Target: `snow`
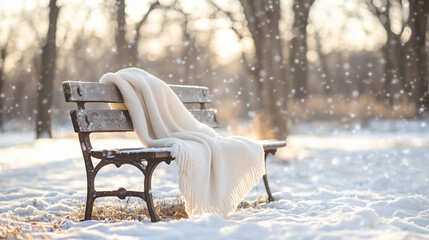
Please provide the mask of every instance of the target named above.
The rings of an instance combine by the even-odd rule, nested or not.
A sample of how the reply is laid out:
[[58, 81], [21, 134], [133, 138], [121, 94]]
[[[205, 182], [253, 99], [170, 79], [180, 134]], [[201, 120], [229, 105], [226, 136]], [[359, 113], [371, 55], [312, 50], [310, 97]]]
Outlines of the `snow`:
[[[429, 121], [373, 120], [364, 124], [354, 123], [341, 127], [336, 124], [317, 123], [303, 124], [296, 127], [288, 139], [288, 146], [277, 153], [278, 157], [270, 157], [267, 166], [271, 188], [277, 201], [260, 206], [241, 209], [225, 219], [216, 215], [206, 215], [190, 219], [170, 220], [154, 223], [144, 217], [142, 221], [90, 221], [80, 222], [69, 219], [67, 215], [80, 209], [86, 194], [85, 171], [77, 138], [65, 138], [32, 140], [33, 134], [5, 133], [0, 134], [0, 224], [11, 224], [19, 227], [36, 238], [43, 236], [55, 239], [174, 239], [285, 239], [429, 239]], [[141, 173], [132, 167], [111, 167], [101, 171], [96, 183], [97, 189], [115, 189], [122, 187], [129, 189], [143, 189]], [[155, 172], [153, 189], [154, 195], [169, 199], [178, 196], [177, 179], [177, 168], [174, 163], [170, 165], [161, 164]], [[96, 146], [138, 147], [138, 143], [128, 138], [101, 138], [94, 141]], [[265, 190], [261, 182], [245, 198], [251, 202], [265, 194]], [[34, 220], [43, 226], [43, 231], [34, 226]], [[112, 201], [107, 198], [96, 203]], [[61, 229], [51, 228], [56, 223]]]

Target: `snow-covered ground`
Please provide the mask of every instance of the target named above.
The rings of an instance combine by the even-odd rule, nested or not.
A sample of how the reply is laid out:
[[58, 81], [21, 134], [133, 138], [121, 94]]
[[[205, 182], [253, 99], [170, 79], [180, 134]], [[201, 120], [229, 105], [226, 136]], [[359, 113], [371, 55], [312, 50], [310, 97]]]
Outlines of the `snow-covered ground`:
[[[277, 201], [258, 207], [241, 209], [225, 219], [216, 215], [208, 215], [186, 220], [170, 220], [152, 224], [146, 217], [141, 221], [119, 221], [115, 222], [95, 221], [78, 222], [69, 219], [66, 215], [80, 209], [86, 193], [86, 180], [79, 146], [76, 138], [62, 138], [32, 141], [33, 134], [0, 134], [0, 224], [19, 226], [34, 237], [44, 236], [61, 239], [278, 239], [429, 239], [429, 122], [419, 121], [389, 121], [373, 120], [364, 125], [354, 124], [339, 129], [334, 125], [315, 123], [298, 126], [288, 139], [288, 147], [280, 151], [277, 158], [271, 157], [268, 162], [268, 171], [271, 188]], [[142, 189], [140, 173], [131, 167], [112, 167], [101, 172], [101, 176], [96, 182], [98, 189], [116, 189], [122, 186], [128, 189]], [[176, 165], [158, 167], [154, 177], [154, 195], [165, 198], [178, 196]], [[130, 139], [99, 138], [96, 142], [101, 146], [115, 143], [122, 146], [139, 145]], [[264, 194], [264, 187], [260, 182], [247, 196], [247, 200], [254, 200]], [[46, 232], [40, 233], [40, 228], [35, 226], [34, 221], [45, 227]], [[55, 224], [61, 228], [50, 228]]]

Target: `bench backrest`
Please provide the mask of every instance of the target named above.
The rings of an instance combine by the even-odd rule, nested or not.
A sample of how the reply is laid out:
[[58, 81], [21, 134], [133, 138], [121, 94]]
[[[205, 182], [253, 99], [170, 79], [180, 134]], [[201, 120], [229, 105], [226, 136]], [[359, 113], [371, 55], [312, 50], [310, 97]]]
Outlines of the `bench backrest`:
[[[75, 132], [87, 133], [102, 132], [133, 131], [133, 125], [128, 110], [96, 109], [92, 110], [84, 108], [86, 103], [123, 103], [123, 99], [119, 90], [114, 84], [102, 83], [65, 81], [63, 84], [63, 88], [66, 102], [73, 102], [77, 103], [78, 109], [72, 110], [70, 114]], [[199, 121], [208, 125], [214, 128], [219, 127], [216, 116], [216, 109], [206, 109], [206, 104], [212, 102], [208, 87], [177, 85], [169, 85], [188, 109]]]

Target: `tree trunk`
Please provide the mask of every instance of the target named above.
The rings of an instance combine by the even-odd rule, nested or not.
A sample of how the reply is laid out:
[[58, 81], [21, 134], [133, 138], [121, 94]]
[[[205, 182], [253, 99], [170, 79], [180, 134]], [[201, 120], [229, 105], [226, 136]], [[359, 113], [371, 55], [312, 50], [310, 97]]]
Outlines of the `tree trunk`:
[[197, 66], [200, 64], [197, 58], [199, 57], [200, 49], [193, 37], [190, 33], [188, 26], [188, 17], [186, 14], [185, 17], [183, 32], [183, 38], [184, 46], [183, 50], [182, 57], [186, 63], [185, 65], [182, 65], [183, 69], [183, 77], [184, 83], [191, 85], [197, 85]]
[[380, 96], [380, 100], [383, 101], [384, 99], [384, 104], [390, 106], [392, 106], [394, 102], [393, 95], [393, 91], [392, 86], [394, 73], [393, 75], [393, 65], [392, 61], [391, 54], [392, 49], [388, 46], [389, 44], [389, 36], [387, 39], [386, 45], [382, 47], [382, 50], [385, 61], [384, 70], [384, 80], [383, 85], [382, 96]]
[[42, 49], [42, 58], [40, 78], [38, 89], [36, 127], [36, 138], [52, 138], [51, 128], [52, 102], [53, 88], [56, 66], [56, 35], [57, 21], [59, 12], [59, 8], [56, 4], [56, 0], [50, 0], [49, 6], [50, 10], [49, 15], [49, 25], [46, 42]]
[[292, 79], [294, 91], [294, 98], [298, 100], [305, 99], [307, 98], [308, 91], [307, 88], [307, 77], [308, 66], [306, 54], [307, 52], [307, 34], [306, 30], [308, 23], [308, 19], [311, 6], [314, 2], [314, 0], [294, 0], [293, 2], [294, 20], [292, 30], [293, 37], [292, 40], [292, 47], [290, 53], [290, 62]]
[[[385, 105], [392, 106], [397, 102], [403, 98], [407, 98], [407, 94], [401, 93], [401, 90], [406, 90], [408, 84], [405, 79], [405, 70], [403, 63], [407, 61], [403, 53], [404, 53], [405, 46], [401, 42], [400, 37], [405, 27], [405, 23], [402, 23], [401, 30], [398, 34], [394, 33], [391, 28], [391, 24], [392, 16], [390, 15], [392, 6], [392, 1], [386, 1], [384, 7], [379, 9], [372, 0], [369, 2], [371, 3], [370, 7], [373, 13], [379, 20], [386, 32], [387, 36], [386, 42], [382, 49], [385, 62], [384, 71], [384, 82], [382, 91], [377, 94], [377, 99], [384, 101]], [[397, 4], [402, 5], [401, 1], [396, 0]], [[399, 20], [403, 19], [396, 19]]]
[[255, 70], [256, 80], [256, 87], [259, 93], [259, 111], [261, 115], [261, 125], [260, 134], [262, 138], [271, 137], [284, 138], [286, 135], [286, 128], [287, 88], [285, 76], [282, 40], [280, 36], [279, 23], [281, 17], [280, 12], [280, 2], [267, 0], [256, 1], [248, 0], [240, 0], [243, 7], [249, 30], [251, 32], [254, 43], [256, 63]]
[[395, 34], [391, 28], [390, 11], [391, 5], [388, 1], [385, 12], [387, 13], [386, 18], [384, 25], [387, 34], [387, 38], [385, 46], [383, 48], [383, 52], [386, 62], [385, 68], [385, 72], [384, 93], [385, 104], [391, 106], [400, 99], [400, 90], [405, 88], [403, 72], [400, 66], [402, 65], [400, 60], [404, 57], [400, 53], [404, 45], [401, 45], [400, 34]]
[[323, 93], [324, 91], [325, 96], [331, 96], [333, 91], [333, 79], [332, 79], [328, 65], [328, 61], [327, 57], [322, 51], [321, 40], [320, 36], [316, 32], [316, 47], [319, 58], [320, 66], [320, 78], [322, 81]]
[[427, 56], [426, 47], [426, 33], [428, 25], [429, 11], [429, 2], [424, 0], [410, 0], [410, 10], [414, 10], [410, 14], [412, 21], [413, 25], [412, 30], [412, 38], [414, 49], [413, 49], [417, 62], [417, 71], [416, 76], [417, 82], [416, 87], [417, 91], [416, 98], [418, 114], [419, 116], [423, 116], [429, 109], [429, 76]]
[[117, 12], [117, 20], [116, 39], [116, 43], [117, 47], [116, 52], [116, 66], [114, 70], [118, 70], [128, 66], [129, 63], [128, 58], [128, 46], [126, 38], [126, 27], [125, 0], [116, 0]]
[[2, 47], [0, 51], [1, 62], [0, 71], [0, 132], [3, 132], [4, 130], [4, 115], [3, 115], [5, 111], [4, 102], [4, 98], [3, 87], [5, 82], [4, 69], [4, 64], [6, 59], [7, 53], [7, 45], [6, 45]]

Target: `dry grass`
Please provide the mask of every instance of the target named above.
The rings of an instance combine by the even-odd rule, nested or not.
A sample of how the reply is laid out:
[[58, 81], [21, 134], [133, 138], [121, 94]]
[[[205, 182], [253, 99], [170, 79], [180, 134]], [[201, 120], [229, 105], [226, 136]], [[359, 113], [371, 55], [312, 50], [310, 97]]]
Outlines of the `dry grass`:
[[44, 226], [38, 223], [32, 223], [31, 226], [31, 231], [32, 233], [36, 232], [41, 234], [36, 238], [35, 238], [31, 235], [28, 233], [26, 233], [23, 226], [19, 226], [12, 224], [1, 224], [0, 227], [0, 239], [12, 240], [13, 239], [25, 240], [40, 239], [49, 239], [48, 237], [43, 235], [43, 233], [47, 233], [48, 231]]
[[[132, 201], [129, 199], [124, 202], [112, 200], [113, 201], [104, 201], [94, 205], [92, 220], [99, 220], [113, 222], [128, 220], [135, 220], [140, 221], [146, 218], [150, 219], [149, 213], [146, 204], [143, 202]], [[172, 220], [189, 219], [185, 209], [183, 201], [179, 197], [172, 199], [162, 199], [155, 202], [155, 210], [160, 217], [164, 220]], [[266, 197], [259, 197], [254, 201], [249, 201], [245, 200], [238, 205], [237, 210], [249, 208], [257, 208], [269, 202]], [[78, 221], [84, 218], [85, 203], [79, 203], [80, 207], [77, 211], [69, 213], [65, 217], [73, 221]]]
[[251, 201], [245, 200], [240, 203], [237, 207], [237, 211], [238, 210], [249, 208], [257, 208], [262, 206], [268, 203], [268, 199], [265, 197], [258, 197], [255, 201]]
[[23, 232], [21, 227], [16, 226], [9, 224], [2, 224], [0, 227], [0, 239], [34, 239], [30, 237], [32, 236], [26, 236], [29, 234], [26, 234]]
[[[113, 201], [105, 201], [97, 203], [94, 206], [92, 218], [94, 220], [102, 220], [112, 222], [127, 220], [136, 220], [140, 221], [146, 218], [151, 219], [146, 204], [143, 202], [131, 201], [130, 198], [124, 202], [112, 200]], [[189, 218], [185, 211], [184, 203], [178, 198], [168, 200], [166, 199], [159, 200], [155, 202], [155, 210], [160, 217], [165, 220], [176, 220]], [[80, 208], [76, 211], [70, 213], [64, 216], [71, 220], [78, 221], [84, 218], [85, 203], [80, 203]]]
[[[103, 201], [97, 204], [95, 204], [93, 212], [93, 220], [105, 221], [110, 222], [115, 222], [127, 220], [135, 220], [140, 221], [146, 218], [150, 219], [146, 204], [143, 202], [132, 201], [129, 199], [126, 201]], [[14, 223], [4, 224], [0, 224], [0, 239], [12, 240], [13, 239], [50, 239], [46, 235], [46, 233], [53, 232], [60, 232], [63, 226], [63, 221], [40, 222], [32, 220], [25, 222], [31, 226], [20, 226]], [[185, 211], [184, 204], [178, 197], [173, 199], [164, 199], [156, 201], [156, 211], [163, 220], [175, 220], [186, 219], [189, 217]], [[254, 201], [245, 200], [238, 205], [237, 210], [252, 208], [257, 208], [267, 203], [268, 201], [266, 197], [259, 197]], [[63, 215], [64, 218], [73, 221], [81, 221], [84, 217], [85, 204], [82, 202], [78, 202], [79, 208], [74, 212]], [[36, 233], [38, 237], [34, 237]]]

